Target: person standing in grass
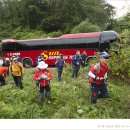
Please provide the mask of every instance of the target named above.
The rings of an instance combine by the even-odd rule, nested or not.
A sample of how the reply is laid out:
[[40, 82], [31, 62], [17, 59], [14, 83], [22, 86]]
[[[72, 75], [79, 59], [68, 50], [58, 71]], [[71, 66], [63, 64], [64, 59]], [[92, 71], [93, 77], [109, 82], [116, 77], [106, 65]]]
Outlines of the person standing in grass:
[[10, 62], [9, 58], [5, 58], [2, 65], [4, 67], [9, 67], [10, 66]]
[[13, 80], [14, 78], [15, 85], [21, 89], [22, 90], [23, 89], [23, 85], [22, 81], [24, 72], [24, 70], [23, 66], [21, 62], [18, 62], [18, 59], [15, 57], [11, 59], [10, 70], [10, 71], [12, 74]]
[[55, 64], [57, 67], [58, 77], [58, 81], [61, 81], [62, 72], [65, 65], [65, 60], [63, 58], [63, 54], [60, 54], [58, 58], [56, 60]]
[[36, 59], [37, 66], [38, 65], [40, 61], [44, 61], [45, 60], [43, 54], [41, 52], [40, 57], [39, 55]]
[[81, 65], [83, 69], [83, 74], [82, 74], [84, 78], [84, 69], [87, 63], [86, 64], [87, 60], [87, 55], [86, 51], [83, 51], [82, 55], [81, 53]]
[[[105, 81], [107, 79], [108, 63], [109, 56], [107, 52], [101, 52], [100, 55], [100, 62], [93, 65], [92, 66], [88, 74], [89, 78], [90, 76], [89, 81], [90, 84], [91, 82], [92, 92], [91, 99], [91, 103], [95, 104], [96, 103], [98, 98], [108, 98], [109, 96]], [[100, 91], [100, 95], [99, 93]]]
[[[36, 84], [37, 86], [39, 91], [40, 101], [43, 101], [44, 99], [44, 95], [49, 98], [50, 98], [51, 94], [50, 80], [52, 79], [52, 73], [48, 68], [48, 63], [47, 65], [44, 61], [40, 61], [37, 67], [37, 70], [36, 70], [33, 78], [35, 82], [36, 80]], [[46, 94], [45, 92], [46, 90]]]
[[77, 78], [79, 70], [80, 70], [81, 60], [80, 51], [77, 50], [76, 53], [77, 54], [73, 56], [72, 61], [72, 76], [73, 78]]
[[9, 69], [8, 67], [0, 67], [0, 86], [7, 84], [5, 83], [5, 79], [8, 75]]
[[81, 53], [81, 66], [84, 68], [86, 65], [87, 58], [87, 54], [86, 51], [83, 51], [82, 55]]

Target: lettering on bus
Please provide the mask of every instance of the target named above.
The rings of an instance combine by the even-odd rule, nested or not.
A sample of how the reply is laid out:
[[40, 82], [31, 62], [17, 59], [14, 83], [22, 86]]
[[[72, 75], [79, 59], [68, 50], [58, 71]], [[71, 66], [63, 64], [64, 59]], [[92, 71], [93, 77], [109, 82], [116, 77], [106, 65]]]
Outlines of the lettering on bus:
[[7, 53], [7, 56], [19, 55], [21, 54], [19, 53]]
[[59, 51], [53, 51], [47, 52], [49, 51], [43, 51], [42, 54], [44, 56], [45, 60], [52, 59], [54, 59], [60, 54]]

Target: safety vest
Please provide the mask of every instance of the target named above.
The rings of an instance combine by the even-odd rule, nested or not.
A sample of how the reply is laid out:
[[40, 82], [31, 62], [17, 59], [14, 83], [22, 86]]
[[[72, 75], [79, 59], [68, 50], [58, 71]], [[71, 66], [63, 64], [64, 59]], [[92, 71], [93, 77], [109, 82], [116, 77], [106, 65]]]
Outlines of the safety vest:
[[[106, 75], [108, 68], [108, 67], [106, 64], [105, 66], [100, 63], [98, 63], [94, 65], [93, 64], [90, 70], [95, 76], [96, 74], [96, 77], [100, 77], [98, 78], [103, 77]], [[100, 85], [104, 82], [103, 81], [97, 80], [91, 77], [88, 79], [89, 84], [90, 83], [95, 83], [96, 85]]]

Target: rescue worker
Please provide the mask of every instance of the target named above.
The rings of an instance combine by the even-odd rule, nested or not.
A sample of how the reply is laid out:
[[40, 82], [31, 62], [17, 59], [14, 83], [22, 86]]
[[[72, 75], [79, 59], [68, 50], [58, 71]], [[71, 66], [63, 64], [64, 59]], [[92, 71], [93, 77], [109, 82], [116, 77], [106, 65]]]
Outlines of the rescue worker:
[[87, 54], [84, 50], [83, 53], [81, 55], [81, 64], [83, 68], [86, 66]]
[[38, 65], [40, 61], [44, 61], [44, 57], [42, 53], [41, 52], [40, 57], [39, 55], [36, 59], [37, 66]]
[[9, 67], [10, 66], [10, 62], [9, 58], [5, 58], [2, 65], [4, 67]]
[[[93, 65], [92, 66], [88, 74], [89, 78], [90, 76], [89, 81], [90, 84], [91, 82], [92, 92], [91, 99], [91, 103], [95, 103], [94, 104], [97, 102], [97, 98], [108, 98], [109, 96], [108, 92], [105, 82], [106, 78], [107, 80], [108, 63], [109, 56], [107, 52], [101, 52], [100, 55], [100, 62]], [[99, 93], [100, 91], [100, 95]]]
[[23, 78], [24, 70], [23, 66], [21, 62], [18, 62], [18, 59], [15, 57], [11, 59], [10, 70], [10, 71], [12, 74], [12, 76], [16, 86], [20, 88], [22, 91], [23, 87], [22, 78]]
[[61, 81], [62, 71], [63, 73], [63, 68], [65, 65], [65, 60], [63, 58], [63, 54], [60, 54], [58, 58], [56, 60], [55, 64], [57, 67], [58, 77], [58, 81]]
[[18, 55], [14, 56], [17, 58], [17, 61], [22, 63], [22, 60], [20, 56]]
[[[39, 63], [37, 67], [37, 70], [35, 71], [34, 78], [33, 77], [34, 81], [38, 82], [37, 83], [37, 86], [39, 91], [40, 101], [43, 101], [44, 99], [44, 95], [49, 98], [50, 98], [51, 94], [50, 80], [52, 79], [52, 73], [48, 68], [48, 64], [47, 64], [43, 61], [39, 62]], [[47, 93], [44, 92], [45, 90], [46, 92]]]
[[7, 84], [5, 83], [5, 79], [8, 75], [9, 69], [8, 67], [0, 67], [0, 86]]
[[13, 55], [10, 59], [11, 63], [14, 57], [15, 58], [17, 57]]
[[72, 61], [72, 76], [73, 78], [77, 78], [80, 67], [81, 63], [81, 61], [80, 50], [79, 52], [77, 49], [76, 54], [77, 55], [73, 56]]

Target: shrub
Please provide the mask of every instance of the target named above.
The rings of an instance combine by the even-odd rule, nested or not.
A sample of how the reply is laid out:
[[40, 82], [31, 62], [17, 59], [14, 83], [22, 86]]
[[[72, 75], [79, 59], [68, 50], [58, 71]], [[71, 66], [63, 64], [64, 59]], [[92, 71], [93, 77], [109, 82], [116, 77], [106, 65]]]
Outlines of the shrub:
[[109, 61], [110, 65], [110, 69], [111, 75], [112, 76], [123, 79], [130, 78], [130, 51], [127, 51], [127, 49], [123, 49], [119, 51], [118, 55], [113, 52], [111, 54], [110, 63]]
[[72, 29], [71, 33], [80, 33], [93, 32], [98, 32], [102, 30], [96, 25], [94, 25], [87, 20], [80, 23], [80, 24], [76, 26]]

